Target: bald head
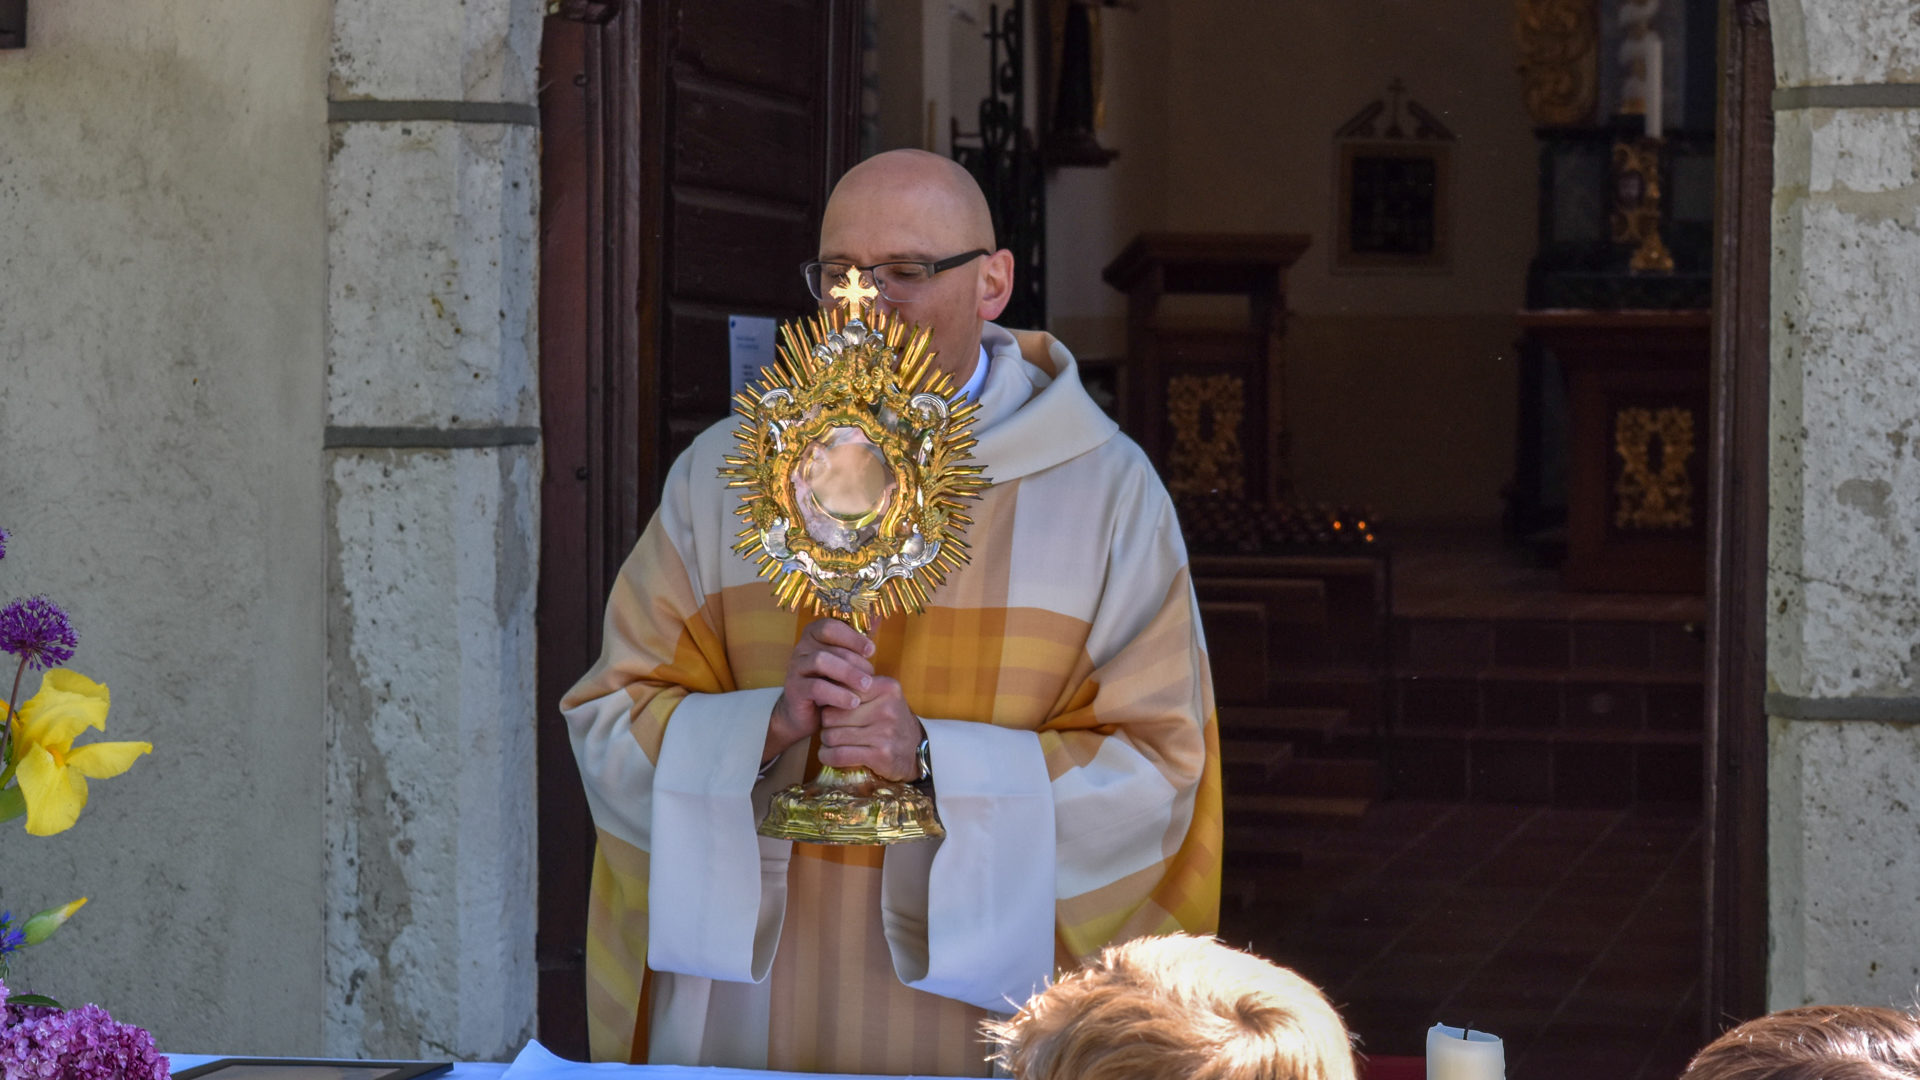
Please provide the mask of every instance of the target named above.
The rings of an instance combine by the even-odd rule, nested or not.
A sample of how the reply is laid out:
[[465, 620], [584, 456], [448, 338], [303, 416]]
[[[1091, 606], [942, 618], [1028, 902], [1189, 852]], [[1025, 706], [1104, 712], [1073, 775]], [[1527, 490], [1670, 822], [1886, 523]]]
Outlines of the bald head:
[[895, 311], [913, 323], [931, 328], [934, 364], [963, 385], [975, 367], [984, 321], [998, 317], [1010, 299], [1014, 268], [1011, 252], [996, 249], [990, 210], [979, 187], [970, 174], [953, 160], [920, 150], [895, 150], [873, 156], [848, 171], [834, 188], [822, 217], [819, 260], [862, 267], [898, 261], [937, 264], [960, 258], [909, 297], [881, 297], [878, 305]]
[[989, 205], [972, 175], [952, 159], [918, 149], [901, 149], [880, 153], [851, 168], [837, 183], [827, 203], [822, 224], [822, 241], [850, 218], [871, 218], [895, 235], [894, 243], [919, 243], [928, 251], [945, 255], [973, 248], [992, 250], [996, 247]]

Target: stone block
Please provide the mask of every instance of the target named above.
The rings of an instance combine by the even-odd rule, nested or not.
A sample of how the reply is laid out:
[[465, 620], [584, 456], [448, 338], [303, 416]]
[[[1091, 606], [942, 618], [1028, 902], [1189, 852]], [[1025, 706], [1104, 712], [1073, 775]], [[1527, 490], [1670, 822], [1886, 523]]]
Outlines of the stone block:
[[433, 122], [336, 123], [327, 180], [329, 232], [328, 419], [329, 425], [456, 427], [535, 424], [536, 418], [537, 149], [533, 128]]
[[1835, 192], [1881, 193], [1910, 188], [1920, 181], [1920, 110], [1894, 109], [1809, 109], [1789, 111], [1781, 123], [1807, 127], [1806, 149], [1809, 191], [1815, 194]]
[[1911, 0], [1772, 0], [1770, 7], [1774, 27], [1775, 67], [1779, 84], [1786, 86], [1920, 81], [1920, 19], [1916, 19]]
[[1920, 685], [1920, 485], [1913, 441], [1920, 436], [1920, 291], [1920, 214], [1914, 207], [1915, 121], [1896, 114], [1844, 116], [1782, 115], [1774, 277], [1769, 666], [1778, 690], [1799, 696], [1908, 696]]
[[326, 1011], [322, 1036], [328, 1053], [350, 1056], [444, 1056], [488, 1060], [510, 1052], [533, 1032], [536, 976], [533, 948], [536, 917], [534, 727], [534, 611], [538, 526], [538, 451], [527, 446], [494, 449], [342, 451], [330, 455], [327, 499], [330, 511], [326, 832]]
[[1835, 1001], [1909, 1008], [1920, 974], [1920, 858], [1920, 726], [1863, 722], [1774, 721], [1771, 730], [1769, 860], [1772, 936], [1770, 1008]]
[[427, 0], [400, 4], [387, 0], [337, 0], [333, 5], [333, 42], [329, 88], [331, 99], [426, 100], [534, 103], [544, 3], [540, 0]]

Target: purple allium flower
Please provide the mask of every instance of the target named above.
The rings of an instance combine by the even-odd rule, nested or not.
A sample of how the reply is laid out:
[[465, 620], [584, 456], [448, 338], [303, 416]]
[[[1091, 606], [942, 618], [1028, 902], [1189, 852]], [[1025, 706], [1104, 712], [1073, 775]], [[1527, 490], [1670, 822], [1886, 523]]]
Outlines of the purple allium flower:
[[69, 1011], [33, 1006], [0, 1008], [0, 1074], [11, 1080], [170, 1080], [169, 1062], [158, 1052], [152, 1035], [143, 1029], [113, 1020], [103, 1008], [90, 1004]]
[[70, 660], [77, 645], [77, 636], [66, 613], [43, 594], [23, 599], [17, 599], [0, 610], [0, 650], [21, 658], [39, 671], [59, 666]]

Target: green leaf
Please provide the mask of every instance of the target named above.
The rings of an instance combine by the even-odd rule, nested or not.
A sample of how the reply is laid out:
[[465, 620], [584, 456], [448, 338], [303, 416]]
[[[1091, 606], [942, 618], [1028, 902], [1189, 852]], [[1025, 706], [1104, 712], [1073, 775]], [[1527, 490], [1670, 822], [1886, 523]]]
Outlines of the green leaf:
[[7, 1004], [15, 1006], [37, 1006], [57, 1008], [63, 1008], [58, 1001], [47, 996], [34, 994], [10, 994], [7, 998]]
[[18, 786], [9, 786], [0, 790], [0, 822], [8, 821], [24, 815], [27, 809], [24, 796]]

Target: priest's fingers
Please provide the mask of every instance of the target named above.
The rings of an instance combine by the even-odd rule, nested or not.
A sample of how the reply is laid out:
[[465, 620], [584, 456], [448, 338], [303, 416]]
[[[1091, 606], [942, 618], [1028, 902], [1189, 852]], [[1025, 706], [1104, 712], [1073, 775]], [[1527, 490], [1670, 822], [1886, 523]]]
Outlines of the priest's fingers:
[[797, 650], [789, 665], [789, 678], [796, 676], [814, 676], [833, 680], [854, 691], [863, 693], [872, 685], [873, 667], [866, 658], [841, 648], [828, 646], [808, 653]]
[[830, 708], [851, 710], [860, 704], [859, 694], [835, 681], [819, 678], [796, 678], [790, 677], [786, 685], [786, 692], [817, 704], [822, 708], [822, 719], [824, 723], [826, 709]]
[[909, 780], [918, 773], [917, 761], [912, 753], [904, 754], [864, 743], [850, 743], [842, 745], [828, 745], [829, 733], [836, 729], [822, 728], [822, 744], [817, 756], [822, 764], [838, 768], [865, 767], [886, 780]]
[[822, 618], [809, 623], [803, 631], [803, 640], [810, 639], [822, 645], [838, 647], [863, 657], [870, 657], [874, 650], [873, 642], [840, 619]]

